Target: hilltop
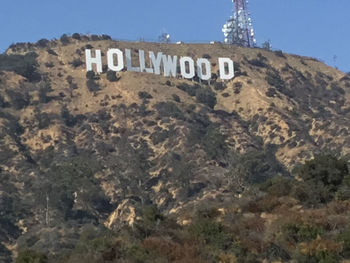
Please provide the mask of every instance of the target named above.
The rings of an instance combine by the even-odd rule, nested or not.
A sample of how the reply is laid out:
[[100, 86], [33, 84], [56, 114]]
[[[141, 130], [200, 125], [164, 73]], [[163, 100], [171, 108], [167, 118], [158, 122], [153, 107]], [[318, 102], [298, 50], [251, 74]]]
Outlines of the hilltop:
[[[72, 37], [64, 36], [57, 40], [41, 40], [34, 44], [26, 43], [11, 45], [5, 54], [0, 55], [0, 170], [1, 174], [0, 207], [5, 213], [0, 222], [0, 261], [8, 262], [11, 251], [15, 257], [18, 252], [27, 249], [43, 252], [52, 260], [62, 260], [57, 254], [69, 255], [88, 226], [114, 231], [123, 231], [124, 227], [134, 228], [140, 221], [146, 224], [147, 208], [153, 221], [166, 217], [178, 226], [191, 225], [195, 216], [211, 209], [215, 215], [207, 216], [225, 222], [228, 216], [239, 215], [240, 220], [254, 224], [255, 232], [260, 233], [289, 208], [298, 213], [304, 209], [313, 209], [295, 196], [275, 197], [274, 208], [267, 211], [250, 207], [258, 200], [265, 200], [262, 190], [252, 193], [256, 186], [276, 176], [292, 181], [293, 169], [321, 153], [331, 153], [339, 157], [346, 157], [350, 152], [349, 122], [350, 118], [350, 76], [315, 59], [255, 48], [245, 48], [221, 44], [169, 44], [113, 41], [107, 36], [82, 36], [76, 33]], [[189, 80], [125, 71], [112, 74], [105, 66], [102, 74], [86, 73], [84, 52], [86, 48], [103, 50], [103, 60], [109, 48], [131, 49], [137, 61], [137, 50], [160, 51], [166, 54], [196, 58], [205, 57], [211, 61], [213, 72], [218, 72], [217, 57], [228, 57], [235, 62], [235, 79], [223, 83], [214, 73], [210, 81]], [[257, 244], [264, 243], [259, 237], [243, 244], [254, 255], [266, 250]], [[340, 204], [342, 211], [337, 214], [345, 217], [348, 204], [345, 200]], [[197, 256], [198, 262], [211, 262], [216, 259]], [[147, 249], [153, 249], [157, 242], [150, 238]], [[146, 238], [153, 235], [143, 224]], [[307, 210], [304, 216], [311, 214], [313, 210]]]

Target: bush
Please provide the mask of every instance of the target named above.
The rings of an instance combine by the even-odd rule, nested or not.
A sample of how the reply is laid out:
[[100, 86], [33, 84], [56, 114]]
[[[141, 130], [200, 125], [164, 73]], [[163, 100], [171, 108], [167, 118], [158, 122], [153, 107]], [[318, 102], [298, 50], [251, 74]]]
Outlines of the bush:
[[219, 160], [226, 155], [227, 148], [225, 140], [226, 138], [221, 133], [219, 129], [220, 128], [213, 125], [211, 125], [207, 128], [206, 133], [202, 139], [202, 143], [203, 148], [207, 154], [210, 159], [214, 159]]
[[[181, 100], [179, 96], [175, 94], [172, 94], [172, 96], [173, 100], [177, 102], [181, 102]], [[1, 104], [0, 103], [0, 105], [1, 105]]]
[[47, 263], [48, 261], [48, 259], [46, 255], [42, 253], [31, 250], [27, 250], [19, 253], [17, 258], [15, 262], [18, 263]]
[[102, 34], [101, 37], [102, 40], [111, 40], [112, 39], [111, 36], [104, 34]]
[[282, 175], [286, 173], [284, 168], [275, 157], [275, 153], [276, 149], [268, 147], [266, 149], [257, 151], [258, 150], [251, 150], [247, 151], [244, 155], [240, 156], [237, 161], [237, 170], [240, 175], [249, 183], [257, 184], [262, 183], [271, 178], [277, 174], [282, 174]]
[[50, 126], [51, 120], [48, 114], [46, 113], [42, 113], [39, 108], [35, 108], [34, 113], [34, 115], [36, 119], [38, 122], [38, 128], [40, 129], [44, 129]]
[[285, 84], [278, 71], [273, 69], [269, 69], [267, 72], [267, 76], [265, 78], [268, 84], [276, 88], [280, 92], [284, 90], [285, 86]]
[[74, 60], [70, 62], [71, 65], [75, 68], [76, 68], [84, 64], [83, 61], [80, 60], [82, 59], [76, 58]]
[[259, 59], [251, 59], [253, 60], [248, 60], [249, 64], [250, 64], [257, 67], [267, 67], [267, 66], [264, 61], [263, 61]]
[[118, 74], [114, 71], [108, 70], [107, 73], [107, 80], [111, 81], [109, 82], [114, 82], [118, 80], [117, 75]]
[[96, 75], [94, 71], [87, 71], [86, 76], [87, 79], [90, 80], [94, 80], [96, 77]]
[[52, 55], [57, 56], [57, 53], [53, 50], [51, 49], [49, 49], [47, 50], [48, 54]]
[[181, 83], [176, 87], [183, 91], [187, 93], [187, 94], [191, 96], [195, 96], [196, 92], [197, 89], [201, 87], [201, 86], [197, 84], [193, 85], [190, 85], [186, 83]]
[[184, 119], [184, 116], [181, 110], [177, 107], [175, 103], [171, 102], [160, 102], [155, 105], [155, 107], [157, 110], [159, 115], [163, 117], [172, 117], [178, 119]]
[[42, 39], [38, 41], [37, 44], [38, 46], [43, 48], [47, 46], [48, 45], [50, 41], [46, 39]]
[[188, 229], [189, 232], [205, 244], [212, 246], [219, 249], [228, 249], [232, 244], [232, 240], [230, 236], [224, 232], [223, 226], [219, 223], [218, 223], [211, 219], [203, 218], [205, 219], [200, 219], [190, 225]]
[[46, 82], [42, 83], [41, 82], [38, 93], [40, 103], [48, 103], [50, 100], [51, 98], [46, 94], [49, 93], [51, 91], [52, 91], [50, 83]]
[[68, 34], [63, 34], [60, 38], [61, 43], [64, 45], [70, 44], [69, 43], [70, 41], [68, 36], [66, 35]]
[[53, 68], [54, 67], [54, 63], [52, 62], [46, 62], [45, 65], [47, 68]]
[[72, 36], [72, 38], [77, 40], [81, 40], [81, 37], [79, 33], [74, 33]]
[[293, 183], [292, 179], [280, 176], [276, 176], [270, 179], [269, 179], [260, 186], [260, 190], [264, 191], [274, 196], [280, 197], [289, 195], [291, 190], [292, 184]]
[[228, 87], [224, 84], [226, 83], [220, 82], [214, 82], [214, 89], [218, 91], [221, 91], [226, 89]]
[[215, 106], [217, 102], [216, 96], [215, 93], [208, 88], [197, 88], [196, 91], [195, 95], [198, 102], [202, 103], [213, 109]]
[[289, 242], [296, 243], [314, 240], [317, 236], [322, 234], [324, 232], [321, 228], [313, 226], [307, 224], [289, 223], [282, 227], [282, 231], [285, 237]]
[[279, 57], [286, 58], [281, 50], [276, 50], [278, 51], [274, 51], [274, 54]]
[[208, 54], [204, 54], [202, 57], [206, 59], [211, 59], [211, 56]]
[[41, 78], [40, 74], [36, 71], [39, 65], [36, 59], [38, 55], [34, 52], [31, 52], [24, 55], [14, 55], [0, 54], [0, 71], [12, 71], [26, 78], [30, 81], [39, 81]]
[[0, 95], [0, 108], [4, 108], [8, 106], [8, 103], [6, 103], [4, 98]]
[[142, 99], [151, 99], [153, 98], [152, 95], [145, 91], [140, 91], [138, 94], [139, 98]]
[[[313, 197], [313, 204], [326, 203], [330, 201], [334, 198], [335, 194], [340, 188], [342, 184], [347, 185], [349, 180], [349, 169], [346, 160], [342, 159], [337, 159], [336, 157], [329, 155], [316, 155], [314, 159], [309, 161], [306, 161], [304, 165], [297, 167], [293, 172], [302, 179], [305, 185], [300, 187], [304, 188], [308, 195]], [[306, 202], [311, 200], [307, 199]]]
[[76, 120], [70, 113], [67, 107], [65, 106], [63, 106], [61, 110], [61, 117], [66, 125], [70, 127], [74, 126], [76, 124]]
[[93, 33], [90, 37], [91, 40], [94, 41], [99, 41], [100, 39], [100, 37], [98, 35], [94, 34]]
[[275, 97], [275, 95], [277, 95], [275, 88], [269, 88], [265, 94], [267, 95], [265, 96], [271, 97]]
[[100, 88], [98, 84], [99, 83], [94, 82], [96, 81], [92, 79], [89, 79], [87, 82], [87, 87], [90, 92], [96, 92], [100, 90]]
[[28, 106], [30, 102], [30, 97], [27, 91], [24, 91], [20, 92], [15, 90], [9, 89], [11, 90], [6, 90], [6, 92], [8, 96], [10, 101], [10, 105], [15, 108], [15, 109], [20, 110]]

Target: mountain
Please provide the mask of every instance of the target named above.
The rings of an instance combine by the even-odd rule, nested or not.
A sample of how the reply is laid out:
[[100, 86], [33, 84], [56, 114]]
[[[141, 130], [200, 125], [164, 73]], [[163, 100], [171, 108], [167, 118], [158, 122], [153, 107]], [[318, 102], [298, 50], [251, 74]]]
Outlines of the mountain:
[[[273, 201], [266, 199], [266, 190], [256, 188], [278, 176], [284, 185], [308, 180], [300, 171], [295, 179], [293, 170], [304, 163], [315, 166], [324, 161], [341, 174], [347, 173], [333, 157], [315, 164], [307, 163], [321, 154], [330, 153], [338, 158], [346, 158], [350, 151], [349, 123], [350, 117], [350, 76], [315, 59], [255, 48], [245, 48], [221, 44], [169, 44], [113, 41], [107, 36], [84, 36], [76, 34], [51, 41], [43, 39], [35, 43], [20, 43], [12, 45], [0, 58], [0, 209], [0, 262], [11, 262], [11, 256], [21, 262], [26, 257], [52, 262], [76, 262], [87, 251], [94, 250], [94, 255], [81, 262], [152, 262], [152, 254], [169, 248], [178, 252], [175, 257], [158, 262], [241, 262], [238, 254], [261, 257], [267, 251], [280, 254], [275, 257], [290, 259], [292, 241], [281, 247], [265, 232], [280, 233], [272, 227], [289, 208], [307, 218], [302, 227], [289, 225], [288, 231], [310, 231], [312, 237], [301, 241], [322, 242], [320, 226], [312, 226], [310, 220], [313, 214], [335, 209], [337, 203], [339, 210], [331, 212], [333, 219], [320, 216], [325, 220], [337, 221], [343, 228], [348, 206], [347, 199], [333, 202], [333, 192], [338, 191], [340, 183], [330, 183], [337, 190], [327, 189], [332, 198], [322, 196], [311, 205], [298, 195], [274, 196]], [[124, 70], [116, 74], [107, 70], [105, 65], [102, 75], [85, 71], [85, 49], [101, 50], [104, 61], [109, 48], [130, 49], [135, 61], [139, 50], [161, 52], [165, 54], [209, 59], [214, 72], [210, 81], [189, 80]], [[169, 232], [188, 225], [192, 234], [207, 228], [209, 239], [218, 238], [221, 259], [201, 254], [200, 249], [192, 244], [189, 237]], [[236, 240], [230, 254], [224, 249], [229, 239], [218, 222], [229, 222], [230, 215], [236, 222], [233, 229], [239, 230], [239, 223], [251, 231], [243, 242]], [[229, 57], [234, 61], [235, 78], [229, 81], [220, 81], [217, 61], [218, 57]], [[104, 247], [105, 237], [119, 233], [110, 246]], [[215, 220], [193, 224], [198, 216]], [[162, 242], [152, 234], [165, 233]], [[122, 243], [135, 244], [142, 239], [143, 245], [128, 246]], [[340, 245], [334, 241], [332, 254]]]

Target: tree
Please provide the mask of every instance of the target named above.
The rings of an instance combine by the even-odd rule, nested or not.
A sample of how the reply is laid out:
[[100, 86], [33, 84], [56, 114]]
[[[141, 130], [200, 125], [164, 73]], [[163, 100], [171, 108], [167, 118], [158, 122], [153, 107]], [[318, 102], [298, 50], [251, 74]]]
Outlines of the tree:
[[330, 201], [334, 198], [335, 194], [343, 183], [347, 183], [349, 176], [349, 170], [347, 162], [345, 159], [339, 159], [331, 155], [316, 155], [313, 159], [305, 162], [305, 164], [295, 169], [294, 173], [303, 180], [305, 184], [304, 189], [306, 186], [309, 196], [313, 196], [314, 202], [321, 203], [325, 203]]
[[63, 34], [60, 38], [61, 43], [64, 45], [70, 44], [69, 43], [69, 36], [68, 38], [67, 34]]
[[198, 102], [202, 103], [213, 109], [217, 102], [217, 100], [214, 92], [212, 91], [208, 88], [199, 88], [197, 89], [196, 90], [195, 95]]
[[270, 50], [268, 51], [272, 50], [272, 47], [271, 42], [272, 41], [268, 40], [266, 41], [262, 44], [262, 48], [266, 50]]

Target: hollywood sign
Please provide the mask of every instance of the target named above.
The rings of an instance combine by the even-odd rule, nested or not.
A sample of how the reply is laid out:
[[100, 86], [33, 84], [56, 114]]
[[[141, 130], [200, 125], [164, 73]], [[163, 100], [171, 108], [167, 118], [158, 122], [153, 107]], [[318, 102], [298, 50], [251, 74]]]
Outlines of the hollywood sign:
[[[133, 66], [132, 55], [130, 49], [125, 49], [125, 54], [119, 49], [114, 48], [107, 51], [107, 64], [109, 70], [117, 72], [124, 70], [126, 60], [126, 70], [136, 72], [145, 72], [158, 75], [162, 74], [167, 77], [177, 77], [179, 73], [183, 78], [192, 79], [197, 76], [202, 80], [210, 80], [212, 76], [211, 65], [210, 61], [205, 58], [198, 58], [195, 63], [193, 58], [186, 56], [181, 57], [166, 55], [161, 52], [157, 52], [157, 54], [151, 51], [148, 52], [149, 62], [149, 67], [146, 66], [145, 55], [145, 50], [138, 50], [138, 67]], [[86, 61], [86, 71], [93, 71], [93, 65], [95, 65], [97, 73], [102, 73], [103, 71], [101, 50], [95, 50], [94, 57], [91, 49], [85, 49]], [[229, 80], [234, 78], [234, 62], [229, 58], [218, 58], [219, 74], [220, 79], [225, 80]]]

